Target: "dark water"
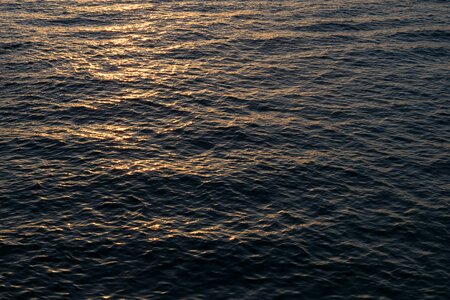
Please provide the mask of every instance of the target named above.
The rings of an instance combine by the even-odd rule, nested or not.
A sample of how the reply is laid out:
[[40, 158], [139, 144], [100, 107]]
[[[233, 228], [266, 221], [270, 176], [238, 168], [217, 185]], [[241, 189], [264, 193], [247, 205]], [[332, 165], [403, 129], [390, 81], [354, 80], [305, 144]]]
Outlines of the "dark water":
[[176, 1], [0, 0], [0, 299], [26, 298], [279, 299], [450, 299], [449, 207], [450, 183], [450, 3], [446, 1], [291, 1]]

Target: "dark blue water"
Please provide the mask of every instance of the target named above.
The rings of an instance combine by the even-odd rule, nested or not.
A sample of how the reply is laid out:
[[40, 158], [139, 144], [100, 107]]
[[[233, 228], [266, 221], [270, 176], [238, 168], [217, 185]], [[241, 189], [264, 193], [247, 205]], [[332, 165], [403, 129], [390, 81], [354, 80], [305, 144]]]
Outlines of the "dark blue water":
[[394, 1], [380, 0], [330, 1], [251, 1], [41, 0], [0, 0], [0, 299], [89, 298], [172, 299], [450, 299], [450, 261], [450, 3], [446, 1]]

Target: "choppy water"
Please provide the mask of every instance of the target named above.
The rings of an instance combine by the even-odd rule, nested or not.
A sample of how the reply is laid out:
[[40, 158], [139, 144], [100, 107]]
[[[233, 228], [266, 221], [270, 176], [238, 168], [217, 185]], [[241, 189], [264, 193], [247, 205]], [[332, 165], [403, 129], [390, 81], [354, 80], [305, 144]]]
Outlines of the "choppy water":
[[341, 299], [364, 298], [409, 299], [449, 299], [449, 250], [450, 140], [450, 3], [446, 1], [291, 1], [200, 1], [0, 0], [0, 298], [92, 298], [259, 299]]

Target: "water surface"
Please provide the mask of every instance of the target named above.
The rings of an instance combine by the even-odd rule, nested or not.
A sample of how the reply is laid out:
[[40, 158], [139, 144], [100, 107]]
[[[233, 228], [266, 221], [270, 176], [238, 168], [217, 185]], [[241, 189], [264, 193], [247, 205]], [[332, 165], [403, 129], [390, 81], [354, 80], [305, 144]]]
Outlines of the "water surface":
[[38, 0], [0, 0], [0, 298], [54, 298], [246, 299], [449, 299], [449, 289], [450, 101], [450, 4], [446, 1], [389, 1], [385, 0], [319, 1], [250, 1]]

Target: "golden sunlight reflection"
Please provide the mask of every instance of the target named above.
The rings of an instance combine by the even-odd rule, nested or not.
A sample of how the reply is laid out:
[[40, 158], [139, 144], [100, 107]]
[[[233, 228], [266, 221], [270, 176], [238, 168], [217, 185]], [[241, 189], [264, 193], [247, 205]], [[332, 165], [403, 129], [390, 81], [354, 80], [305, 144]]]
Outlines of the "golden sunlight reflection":
[[450, 1], [334, 1], [123, 0], [0, 0], [0, 262], [0, 299], [78, 298], [99, 299], [259, 298], [264, 299], [381, 298], [401, 296], [406, 299], [435, 298], [445, 294], [448, 259], [446, 237], [449, 152], [448, 45], [450, 15], [444, 11]]
[[[246, 169], [250, 169], [261, 160], [271, 162], [276, 169], [277, 161], [289, 162], [292, 165], [304, 165], [313, 163], [322, 157], [329, 154], [323, 152], [310, 150], [300, 152], [295, 156], [291, 153], [287, 151], [261, 150], [254, 149], [237, 149], [229, 151], [226, 157], [217, 157], [212, 150], [205, 151], [198, 154], [187, 157], [181, 155], [174, 151], [168, 151], [160, 152], [160, 155], [150, 158], [142, 159], [130, 157], [121, 157], [101, 158], [97, 159], [96, 168], [90, 172], [99, 173], [109, 173], [113, 171], [122, 171], [129, 175], [139, 173], [163, 172], [210, 177], [225, 176], [242, 171]], [[143, 141], [148, 137], [138, 135], [129, 127], [108, 125], [108, 126], [93, 125], [74, 129], [67, 129], [62, 132], [50, 131], [46, 133], [33, 134], [27, 133], [28, 136], [40, 136], [62, 141], [66, 140], [72, 135], [92, 140], [110, 140], [118, 143], [118, 147], [123, 149], [140, 147], [140, 140]], [[159, 151], [159, 146], [155, 144], [153, 149], [149, 148], [148, 150]], [[22, 137], [27, 137], [22, 131]]]
[[[194, 218], [186, 216], [172, 218], [168, 217], [148, 218], [136, 212], [128, 216], [128, 223], [118, 226], [117, 221], [98, 216], [96, 221], [88, 222], [78, 222], [53, 225], [46, 220], [38, 222], [33, 221], [21, 224], [19, 229], [24, 232], [33, 232], [37, 230], [46, 233], [58, 234], [62, 236], [75, 232], [87, 232], [98, 237], [104, 237], [116, 246], [123, 246], [138, 234], [145, 237], [148, 242], [157, 242], [179, 237], [185, 237], [208, 240], [238, 240], [243, 241], [284, 234], [288, 235], [300, 229], [315, 226], [319, 227], [327, 224], [313, 219], [307, 220], [303, 219], [302, 223], [282, 224], [282, 228], [273, 226], [273, 220], [277, 219], [286, 214], [295, 214], [294, 212], [283, 210], [274, 212], [270, 207], [260, 207], [257, 212], [248, 213], [244, 211], [227, 212], [227, 222], [211, 225], [204, 224], [203, 218]], [[74, 238], [80, 242], [93, 237], [80, 235]], [[10, 237], [5, 235], [0, 237], [0, 241], [6, 243], [11, 242]], [[64, 272], [64, 269], [54, 269], [49, 272]], [[111, 237], [110, 231], [114, 231], [118, 234]]]
[[[214, 126], [226, 128], [246, 128], [250, 124], [260, 127], [269, 126], [288, 128], [298, 121], [298, 116], [268, 111], [245, 110], [246, 101], [235, 104], [234, 111], [229, 111], [226, 106], [198, 105], [194, 102], [179, 100], [183, 96], [189, 98], [195, 94], [208, 95], [211, 91], [201, 86], [184, 90], [178, 85], [184, 81], [195, 81], [199, 75], [206, 77], [222, 76], [224, 72], [223, 61], [206, 61], [191, 59], [177, 59], [167, 53], [183, 53], [193, 49], [213, 48], [239, 36], [239, 31], [209, 39], [171, 39], [166, 36], [184, 27], [216, 26], [218, 18], [223, 21], [238, 16], [255, 14], [253, 10], [218, 13], [212, 17], [193, 12], [149, 13], [145, 20], [132, 18], [133, 10], [155, 11], [157, 3], [134, 4], [118, 3], [108, 5], [74, 5], [67, 14], [116, 12], [131, 14], [128, 22], [106, 25], [98, 24], [66, 26], [56, 25], [37, 27], [36, 31], [45, 37], [51, 33], [79, 35], [79, 40], [66, 40], [69, 51], [53, 51], [54, 57], [45, 57], [46, 60], [60, 60], [66, 63], [54, 67], [51, 71], [61, 78], [81, 78], [123, 86], [118, 93], [94, 94], [85, 93], [83, 98], [54, 104], [58, 113], [74, 110], [99, 112], [106, 107], [108, 111], [115, 111], [116, 107], [137, 101], [149, 105], [149, 109], [159, 110], [154, 120], [138, 120], [132, 124], [90, 120], [85, 123], [69, 123], [65, 126], [56, 125], [42, 126], [35, 130], [23, 131], [16, 128], [0, 128], [0, 132], [25, 139], [42, 137], [63, 143], [70, 141], [96, 143], [105, 143], [111, 150], [130, 151], [129, 154], [98, 157], [94, 164], [83, 166], [90, 174], [107, 174], [121, 172], [128, 175], [143, 173], [178, 174], [200, 176], [206, 180], [212, 177], [224, 177], [250, 169], [263, 161], [276, 169], [279, 161], [293, 166], [311, 164], [329, 153], [314, 150], [253, 148], [245, 147], [237, 149], [232, 146], [233, 140], [223, 142], [222, 146], [230, 146], [224, 155], [217, 155], [213, 148], [183, 155], [176, 148], [165, 150], [154, 136], [170, 136], [181, 139], [186, 130], [195, 130], [196, 122], [214, 122]], [[240, 223], [255, 223], [254, 217], [241, 211], [229, 215], [231, 222], [209, 226], [200, 226], [201, 219], [186, 219], [181, 224], [179, 219], [161, 218], [146, 220], [143, 216], [139, 216], [121, 229], [123, 239], [131, 238], [136, 231], [147, 236], [149, 241], [154, 241], [181, 236], [203, 239], [218, 239], [238, 240], [280, 234], [280, 229], [271, 229], [272, 220], [279, 217], [272, 212], [262, 212], [257, 218], [258, 226], [248, 226], [256, 229], [241, 230]], [[46, 231], [75, 231], [94, 227], [96, 232], [116, 230], [115, 224], [101, 221], [101, 213], [93, 210], [98, 220], [87, 223], [68, 223], [62, 227], [45, 227]], [[260, 90], [235, 87], [231, 92], [226, 83], [222, 85], [221, 96], [239, 99], [258, 99]], [[295, 37], [302, 33], [285, 30], [275, 30], [266, 32], [255, 32], [253, 38], [263, 40]], [[298, 94], [298, 89], [273, 86], [269, 92], [276, 94]], [[317, 224], [312, 222], [283, 228], [281, 232], [295, 230], [300, 226], [312, 226]], [[229, 70], [225, 72], [245, 76], [247, 66], [242, 70]], [[141, 156], [130, 154], [135, 150], [144, 150], [150, 154]], [[270, 68], [272, 63], [259, 61], [259, 68]], [[76, 4], [91, 4], [88, 0], [77, 0]], [[60, 182], [60, 187], [68, 187], [72, 182]], [[45, 13], [36, 13], [35, 17], [45, 19]], [[115, 245], [124, 245], [124, 240], [114, 240]], [[303, 125], [314, 124], [316, 121], [306, 121]], [[50, 271], [56, 273], [64, 271], [55, 269]], [[173, 110], [178, 114], [164, 113]], [[306, 50], [304, 56], [312, 55]], [[173, 91], [173, 95], [166, 94]], [[239, 113], [241, 109], [246, 113]]]
[[[92, 124], [62, 127], [56, 126], [40, 127], [38, 131], [22, 131], [18, 129], [4, 128], [0, 129], [7, 135], [19, 136], [24, 139], [43, 137], [64, 143], [70, 140], [106, 142], [111, 144], [112, 148], [132, 151], [145, 147], [146, 151], [156, 154], [142, 158], [129, 155], [99, 158], [97, 159], [95, 172], [101, 172], [121, 171], [127, 174], [157, 172], [174, 172], [178, 174], [187, 174], [208, 177], [225, 176], [250, 168], [262, 160], [268, 162], [276, 168], [277, 162], [282, 161], [294, 165], [300, 165], [311, 164], [330, 153], [314, 150], [276, 149], [241, 148], [228, 150], [226, 155], [216, 156], [214, 149], [207, 150], [187, 156], [181, 154], [175, 149], [171, 150], [163, 149], [161, 145], [151, 142], [155, 136], [167, 135], [184, 130], [194, 125], [195, 118], [172, 117], [163, 119], [163, 123], [145, 124], [154, 133], [142, 132], [134, 125], [94, 123]], [[245, 127], [247, 123], [268, 124], [289, 124], [292, 120], [265, 113], [256, 113], [233, 118], [226, 118], [226, 114], [214, 108], [208, 108], [203, 114], [215, 116], [215, 122], [224, 127]], [[74, 104], [70, 104], [69, 107], [83, 107], [95, 110], [101, 103], [85, 100]], [[233, 139], [222, 143], [233, 143]], [[122, 97], [119, 101], [125, 101]]]
[[185, 174], [209, 177], [226, 176], [233, 173], [237, 173], [248, 168], [249, 169], [264, 158], [269, 161], [272, 160], [275, 167], [277, 161], [286, 161], [293, 165], [303, 165], [312, 163], [325, 154], [315, 151], [306, 151], [301, 156], [293, 158], [286, 153], [278, 153], [273, 151], [255, 150], [250, 151], [246, 150], [234, 150], [229, 152], [227, 158], [215, 157], [213, 151], [206, 151], [201, 154], [195, 155], [189, 158], [183, 158], [176, 154], [166, 155], [165, 159], [160, 158], [140, 160], [136, 159], [122, 160], [111, 160], [107, 169], [112, 169], [125, 171], [129, 174], [139, 173], [171, 171], [181, 174]]

